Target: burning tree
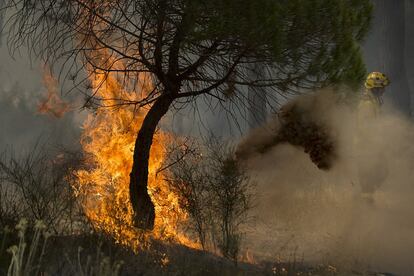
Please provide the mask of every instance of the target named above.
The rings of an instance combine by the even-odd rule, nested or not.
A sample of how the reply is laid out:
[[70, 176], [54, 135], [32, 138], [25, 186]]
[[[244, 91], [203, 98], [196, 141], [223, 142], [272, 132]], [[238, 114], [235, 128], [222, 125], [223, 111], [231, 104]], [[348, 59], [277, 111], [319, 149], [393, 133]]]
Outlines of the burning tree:
[[[232, 101], [238, 109], [245, 96], [244, 87], [268, 87], [273, 93], [267, 94], [267, 101], [274, 105], [280, 96], [333, 82], [357, 82], [363, 78], [365, 71], [358, 44], [366, 33], [370, 21], [371, 9], [370, 1], [334, 0], [293, 0], [285, 1], [263, 0], [250, 1], [234, 0], [115, 0], [111, 1], [91, 0], [6, 0], [9, 45], [13, 49], [27, 44], [34, 55], [60, 67], [65, 80], [73, 80], [74, 87], [83, 93], [86, 89], [80, 85], [86, 84], [90, 89], [86, 105], [97, 104], [101, 107], [124, 107], [149, 108], [136, 136], [130, 179], [130, 199], [134, 212], [134, 225], [144, 229], [153, 229], [155, 215], [154, 205], [147, 191], [149, 156], [154, 134], [160, 120], [169, 110], [182, 108], [200, 96], [209, 100]], [[100, 85], [90, 85], [90, 79], [81, 71], [90, 76], [106, 76], [116, 74], [130, 84], [146, 75], [152, 86], [151, 92], [140, 94], [139, 86], [133, 89], [138, 96], [132, 98], [121, 93], [110, 100], [99, 96]], [[251, 80], [252, 63], [260, 63], [265, 74]]]

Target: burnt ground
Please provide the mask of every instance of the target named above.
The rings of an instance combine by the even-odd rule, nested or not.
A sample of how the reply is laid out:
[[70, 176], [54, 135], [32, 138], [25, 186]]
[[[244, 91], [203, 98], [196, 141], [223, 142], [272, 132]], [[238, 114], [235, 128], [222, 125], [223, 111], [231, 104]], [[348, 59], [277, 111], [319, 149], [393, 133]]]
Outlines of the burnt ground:
[[[342, 272], [330, 265], [320, 265], [312, 266], [299, 261], [284, 263], [268, 261], [257, 263], [235, 262], [208, 252], [193, 249], [171, 243], [152, 241], [148, 248], [135, 253], [118, 245], [107, 239], [93, 235], [91, 236], [65, 237], [54, 238], [50, 243], [45, 262], [45, 269], [48, 275], [78, 275], [80, 267], [84, 270], [95, 269], [105, 263], [105, 256], [113, 268], [118, 262], [122, 263], [119, 275], [131, 276], [140, 275], [278, 275], [319, 275], [323, 276], [334, 275], [345, 275], [390, 276], [394, 274], [350, 271]], [[88, 266], [88, 260], [92, 265]], [[88, 275], [100, 275], [100, 273]]]

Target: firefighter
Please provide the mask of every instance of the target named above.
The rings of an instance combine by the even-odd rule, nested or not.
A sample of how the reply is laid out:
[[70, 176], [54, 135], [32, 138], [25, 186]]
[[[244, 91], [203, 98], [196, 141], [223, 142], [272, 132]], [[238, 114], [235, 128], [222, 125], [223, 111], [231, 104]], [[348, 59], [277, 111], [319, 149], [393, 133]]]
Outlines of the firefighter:
[[367, 77], [365, 83], [365, 87], [360, 100], [358, 110], [358, 132], [357, 139], [358, 157], [358, 175], [360, 186], [361, 186], [362, 196], [370, 202], [374, 201], [373, 196], [374, 192], [380, 187], [385, 180], [388, 174], [387, 165], [381, 153], [373, 152], [372, 144], [376, 142], [371, 133], [372, 129], [377, 127], [378, 119], [383, 101], [383, 96], [386, 88], [390, 82], [387, 76], [380, 72], [372, 72]]
[[365, 89], [362, 95], [361, 100], [359, 106], [359, 112], [366, 116], [371, 117], [375, 117], [379, 114], [381, 105], [383, 104], [383, 95], [385, 91], [385, 88], [389, 85], [390, 81], [386, 75], [380, 72], [371, 72], [367, 77], [365, 83]]

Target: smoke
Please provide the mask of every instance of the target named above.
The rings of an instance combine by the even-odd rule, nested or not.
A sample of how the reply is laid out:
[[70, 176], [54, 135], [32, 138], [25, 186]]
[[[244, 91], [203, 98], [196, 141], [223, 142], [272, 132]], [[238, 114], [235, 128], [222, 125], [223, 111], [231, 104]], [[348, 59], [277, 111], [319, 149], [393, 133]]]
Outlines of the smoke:
[[252, 132], [239, 144], [239, 151], [246, 153], [244, 157], [258, 188], [258, 204], [255, 210], [257, 220], [257, 224], [247, 238], [247, 245], [256, 255], [264, 258], [289, 257], [317, 263], [331, 263], [344, 269], [372, 271], [389, 271], [411, 276], [414, 271], [411, 253], [414, 249], [414, 182], [414, 125], [400, 114], [385, 108], [379, 116], [367, 116], [357, 104], [345, 104], [341, 96], [349, 92], [342, 89], [334, 92], [327, 90], [303, 97], [298, 100], [305, 114], [328, 127], [336, 145], [336, 159], [331, 169], [327, 171], [319, 170], [302, 148], [283, 143], [274, 146], [264, 153], [257, 153], [254, 149], [272, 139], [280, 128], [280, 121], [276, 118], [263, 127]]
[[[54, 146], [59, 146], [63, 145], [68, 147], [79, 148], [80, 127], [86, 116], [86, 111], [80, 112], [75, 108], [71, 108], [71, 112], [63, 113], [62, 111], [67, 109], [66, 101], [73, 103], [71, 107], [81, 106], [82, 99], [77, 95], [62, 95], [58, 88], [44, 71], [39, 61], [35, 60], [31, 65], [28, 53], [25, 49], [13, 59], [9, 54], [6, 47], [0, 47], [0, 153], [10, 147], [14, 148], [18, 153], [22, 150], [29, 150], [36, 144], [40, 142], [45, 143], [49, 143]], [[44, 111], [47, 106], [54, 116], [49, 116], [39, 113], [40, 106]], [[60, 101], [57, 97], [58, 95], [64, 98]], [[42, 84], [42, 76], [44, 81]]]

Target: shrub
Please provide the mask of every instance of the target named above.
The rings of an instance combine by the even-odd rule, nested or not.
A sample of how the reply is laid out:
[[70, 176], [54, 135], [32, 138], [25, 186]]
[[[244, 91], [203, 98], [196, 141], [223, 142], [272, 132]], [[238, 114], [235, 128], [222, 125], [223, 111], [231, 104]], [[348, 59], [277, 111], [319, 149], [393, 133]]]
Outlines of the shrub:
[[168, 160], [169, 167], [168, 181], [181, 197], [181, 204], [187, 211], [190, 216], [189, 230], [195, 233], [204, 249], [219, 250], [224, 257], [237, 261], [242, 239], [242, 228], [250, 220], [249, 211], [251, 210], [254, 185], [244, 168], [238, 163], [234, 153], [234, 148], [228, 143], [224, 142], [217, 138], [213, 137], [202, 145], [195, 141], [186, 140], [182, 143], [171, 148]]

